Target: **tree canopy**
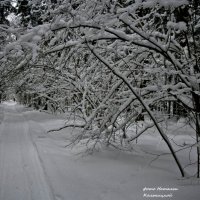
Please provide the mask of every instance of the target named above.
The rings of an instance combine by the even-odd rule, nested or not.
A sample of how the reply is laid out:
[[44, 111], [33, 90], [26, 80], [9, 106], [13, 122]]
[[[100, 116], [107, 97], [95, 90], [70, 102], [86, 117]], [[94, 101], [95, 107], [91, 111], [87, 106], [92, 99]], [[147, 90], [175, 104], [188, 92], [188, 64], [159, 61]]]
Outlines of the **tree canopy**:
[[[0, 28], [1, 32], [0, 61], [0, 70], [1, 82], [0, 87], [3, 93], [8, 88], [14, 88], [18, 101], [38, 109], [48, 109], [54, 112], [72, 112], [65, 127], [73, 126], [81, 128], [80, 134], [74, 138], [74, 142], [79, 141], [85, 137], [95, 146], [102, 142], [115, 146], [124, 143], [126, 147], [148, 129], [155, 126], [162, 138], [166, 143], [176, 162], [183, 177], [184, 171], [170, 141], [160, 123], [172, 115], [187, 117], [194, 124], [196, 132], [196, 143], [199, 143], [200, 131], [200, 22], [200, 4], [198, 0], [98, 0], [91, 1], [87, 0], [50, 0], [37, 1], [17, 0], [17, 6], [13, 7], [10, 1], [0, 1]], [[138, 120], [143, 120], [144, 124], [135, 135], [130, 134], [130, 127], [136, 124]], [[15, 13], [17, 20], [8, 22], [9, 13]], [[198, 161], [198, 177], [199, 175], [199, 147], [197, 147]], [[145, 120], [147, 115], [151, 121]]]

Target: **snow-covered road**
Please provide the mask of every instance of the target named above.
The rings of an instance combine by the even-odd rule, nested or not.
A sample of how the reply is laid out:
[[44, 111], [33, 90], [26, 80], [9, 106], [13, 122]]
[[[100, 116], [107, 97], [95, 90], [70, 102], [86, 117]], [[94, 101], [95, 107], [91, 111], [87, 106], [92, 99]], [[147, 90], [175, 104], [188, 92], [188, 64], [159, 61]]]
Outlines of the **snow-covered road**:
[[14, 105], [3, 105], [3, 111], [4, 117], [0, 129], [0, 199], [3, 200], [52, 200], [54, 199], [52, 194], [47, 180], [45, 174], [44, 170], [39, 158], [37, 149], [33, 142], [30, 134], [29, 133], [29, 124], [25, 117], [20, 113], [16, 109]]
[[[152, 155], [142, 152], [140, 148], [150, 152], [165, 152], [166, 148], [162, 143], [162, 141], [154, 135], [145, 135], [140, 139], [135, 152], [130, 153], [118, 151], [111, 149], [105, 149], [92, 155], [82, 156], [78, 153], [82, 147], [77, 146], [72, 150], [65, 147], [71, 134], [71, 129], [63, 130], [58, 133], [47, 134], [47, 130], [62, 126], [66, 116], [55, 116], [42, 112], [32, 110], [11, 102], [6, 102], [0, 105], [0, 200], [138, 200], [151, 199], [144, 196], [146, 194], [159, 194], [163, 195], [172, 194], [173, 198], [165, 198], [171, 200], [197, 200], [200, 195], [199, 184], [199, 180], [192, 178], [180, 179], [180, 175], [171, 155], [162, 156], [157, 159]], [[177, 188], [177, 191], [157, 191], [156, 187], [171, 188]], [[179, 155], [182, 159], [182, 163], [189, 158], [187, 154], [183, 153]], [[155, 191], [144, 191], [145, 187], [150, 188], [155, 188]], [[187, 136], [184, 135], [180, 137], [188, 140]], [[159, 200], [164, 198], [155, 198]]]

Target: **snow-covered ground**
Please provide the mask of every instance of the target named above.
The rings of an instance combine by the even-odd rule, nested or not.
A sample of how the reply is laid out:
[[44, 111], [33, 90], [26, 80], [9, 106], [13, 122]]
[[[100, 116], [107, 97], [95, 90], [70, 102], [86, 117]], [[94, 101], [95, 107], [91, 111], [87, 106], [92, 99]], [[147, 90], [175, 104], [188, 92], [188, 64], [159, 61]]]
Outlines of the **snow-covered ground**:
[[[47, 130], [64, 125], [64, 120], [63, 116], [55, 116], [45, 113], [31, 110], [19, 105], [14, 102], [6, 102], [0, 105], [0, 200], [133, 200], [156, 199], [183, 200], [198, 200], [200, 195], [200, 180], [191, 177], [182, 179], [173, 159], [170, 155], [165, 154], [158, 157], [156, 155], [168, 152], [167, 148], [157, 133], [151, 132], [140, 137], [137, 145], [133, 145], [133, 152], [124, 152], [110, 148], [106, 148], [91, 155], [80, 154], [80, 145], [76, 146], [72, 149], [65, 147], [72, 132], [70, 128], [59, 132], [47, 133]], [[185, 144], [194, 143], [193, 138], [189, 135], [191, 131], [189, 127], [179, 129], [171, 122], [168, 126], [170, 133], [170, 138], [181, 145]], [[191, 161], [195, 160], [195, 150], [192, 150], [189, 157], [188, 150], [177, 152], [181, 162], [185, 167]], [[195, 166], [191, 165], [185, 169], [191, 175], [195, 173]], [[152, 197], [148, 194], [161, 195]], [[171, 190], [166, 190], [166, 188], [171, 188]]]

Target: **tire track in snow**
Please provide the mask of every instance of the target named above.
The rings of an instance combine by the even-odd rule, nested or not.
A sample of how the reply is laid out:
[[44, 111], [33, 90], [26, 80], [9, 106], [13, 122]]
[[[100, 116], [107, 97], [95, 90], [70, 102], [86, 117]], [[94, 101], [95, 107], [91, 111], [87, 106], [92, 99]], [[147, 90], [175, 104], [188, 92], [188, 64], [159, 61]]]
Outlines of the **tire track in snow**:
[[1, 125], [0, 130], [0, 199], [5, 200], [55, 200], [54, 195], [46, 174], [43, 164], [36, 146], [30, 135], [28, 122], [23, 115], [15, 110], [14, 106], [8, 106], [4, 105], [4, 119]]

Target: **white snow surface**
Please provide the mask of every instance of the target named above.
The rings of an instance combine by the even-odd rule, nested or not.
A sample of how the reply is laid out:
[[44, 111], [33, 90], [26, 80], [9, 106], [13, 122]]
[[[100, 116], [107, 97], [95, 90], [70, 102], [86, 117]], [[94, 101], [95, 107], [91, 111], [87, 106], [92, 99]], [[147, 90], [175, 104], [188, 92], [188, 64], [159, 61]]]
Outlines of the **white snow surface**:
[[[64, 116], [55, 116], [26, 108], [13, 102], [6, 102], [0, 105], [0, 200], [133, 200], [156, 199], [183, 200], [198, 200], [200, 195], [200, 180], [193, 178], [181, 178], [178, 169], [170, 155], [164, 155], [153, 161], [156, 156], [145, 152], [163, 153], [167, 151], [165, 146], [160, 137], [155, 137], [154, 133], [145, 135], [139, 138], [137, 147], [138, 151], [130, 152], [124, 152], [109, 148], [105, 148], [91, 155], [79, 154], [82, 145], [75, 146], [73, 149], [65, 148], [72, 133], [72, 128], [66, 129], [59, 132], [47, 133], [47, 130], [64, 125]], [[187, 136], [189, 129], [185, 129], [186, 133], [180, 133], [175, 137], [181, 140], [191, 142], [191, 138]], [[172, 194], [172, 198], [166, 197], [144, 197], [144, 194], [148, 194], [165, 195]], [[179, 154], [182, 163], [187, 160], [188, 155], [183, 152]], [[158, 187], [165, 188], [177, 188], [177, 191], [157, 190]], [[145, 188], [155, 188], [155, 191], [143, 191]], [[195, 166], [191, 166], [189, 172], [193, 171]], [[191, 154], [191, 160], [196, 155]]]

